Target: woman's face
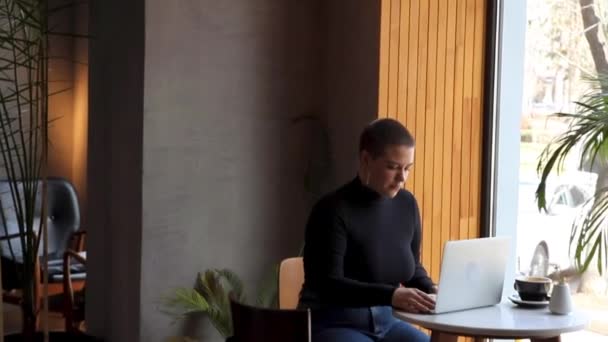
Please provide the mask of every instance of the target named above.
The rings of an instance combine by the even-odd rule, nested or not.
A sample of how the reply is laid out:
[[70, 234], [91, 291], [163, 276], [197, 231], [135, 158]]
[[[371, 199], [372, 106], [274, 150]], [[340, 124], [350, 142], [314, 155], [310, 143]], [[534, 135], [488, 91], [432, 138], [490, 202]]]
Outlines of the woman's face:
[[412, 168], [414, 159], [414, 147], [410, 147], [403, 145], [387, 145], [382, 155], [374, 159], [367, 151], [363, 151], [361, 156], [362, 170], [361, 174], [362, 180], [369, 187], [386, 197], [393, 198], [404, 185]]

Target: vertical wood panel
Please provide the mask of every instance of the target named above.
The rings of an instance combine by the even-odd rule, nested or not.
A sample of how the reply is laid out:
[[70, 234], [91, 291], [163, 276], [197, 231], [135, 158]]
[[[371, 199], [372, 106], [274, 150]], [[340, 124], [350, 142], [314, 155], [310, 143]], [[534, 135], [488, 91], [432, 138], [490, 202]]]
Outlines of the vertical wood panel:
[[[416, 117], [416, 101], [418, 97], [417, 90], [418, 53], [417, 51], [418, 45], [419, 23], [418, 24], [419, 14], [419, 1], [409, 1], [410, 9], [408, 24], [409, 28], [409, 35], [408, 39], [409, 43], [408, 55], [407, 92], [406, 121], [405, 125], [415, 137], [417, 136]], [[417, 175], [423, 171], [417, 171], [417, 166], [415, 165], [412, 171], [408, 189], [414, 193], [415, 193]], [[420, 160], [416, 160], [416, 164], [420, 163]], [[391, 0], [395, 2], [400, 0]]]
[[483, 79], [483, 64], [486, 0], [455, 0], [451, 1], [431, 0], [412, 1], [402, 0], [382, 0], [381, 9], [379, 95], [378, 113], [380, 117], [393, 117], [405, 124], [416, 138], [415, 166], [405, 187], [417, 197], [420, 206], [423, 223], [422, 261], [434, 279], [438, 279], [444, 241], [452, 239], [463, 239], [476, 237], [480, 234], [481, 150]]
[[[404, 124], [416, 138], [415, 166], [405, 187], [417, 197], [420, 206], [423, 224], [422, 261], [434, 280], [438, 280], [444, 241], [478, 237], [480, 232], [481, 154], [482, 129], [483, 65], [486, 0], [422, 0], [418, 1], [398, 0], [382, 0], [379, 103], [379, 117], [387, 116], [395, 118]], [[460, 341], [473, 341], [461, 337]]]
[[[437, 13], [438, 9], [436, 0], [430, 0], [426, 15], [428, 19], [427, 38], [427, 56], [426, 80], [425, 84], [426, 88], [425, 109], [424, 107], [425, 119], [425, 126], [424, 145], [426, 149], [425, 156], [424, 171], [425, 169], [424, 188], [425, 197], [423, 205], [426, 210], [423, 219], [426, 222], [432, 227], [439, 227], [435, 221], [434, 197], [434, 183], [442, 179], [435, 179], [434, 165], [436, 152], [435, 147], [441, 143], [440, 138], [435, 135], [435, 116], [436, 108], [435, 104], [436, 94], [435, 90], [437, 55]], [[435, 268], [432, 262], [434, 236], [439, 232], [432, 230], [426, 230], [426, 237], [423, 241], [425, 244], [426, 250], [423, 261], [429, 268], [430, 276], [438, 276], [438, 269]]]
[[388, 90], [388, 111], [387, 116], [393, 118], [397, 118], [398, 88], [399, 62], [399, 45], [400, 41], [399, 37], [400, 33], [400, 5], [401, 1], [391, 1], [390, 12], [389, 53], [389, 69], [390, 71], [388, 77], [389, 81]]
[[[380, 61], [379, 70], [379, 87], [378, 110], [379, 117], [386, 117], [388, 112], [388, 90], [389, 68], [389, 54], [382, 50], [379, 61]], [[390, 19], [390, 10], [391, 0], [383, 0], [381, 3], [381, 16], [380, 41], [381, 49], [385, 49], [388, 50], [390, 46], [389, 41]]]
[[471, 168], [471, 143], [472, 105], [472, 90], [473, 66], [474, 28], [475, 21], [474, 14], [474, 4], [475, 0], [465, 0], [464, 5], [465, 21], [463, 61], [464, 71], [463, 78], [462, 125], [462, 157], [461, 190], [460, 213], [460, 238], [465, 238], [469, 236], [469, 222], [471, 221], [469, 215], [470, 198], [471, 190], [470, 186]]
[[437, 17], [436, 30], [437, 34], [436, 55], [436, 77], [433, 85], [435, 88], [435, 110], [433, 114], [435, 119], [435, 128], [433, 136], [435, 140], [433, 170], [433, 218], [431, 226], [435, 228], [432, 231], [432, 240], [431, 244], [433, 248], [431, 259], [431, 275], [434, 279], [438, 279], [441, 259], [443, 251], [441, 246], [444, 230], [442, 223], [443, 217], [443, 198], [448, 196], [443, 195], [444, 181], [444, 172], [447, 168], [444, 158], [443, 151], [446, 138], [444, 134], [445, 98], [445, 60], [446, 48], [447, 6], [438, 0], [435, 5], [436, 11], [431, 10], [431, 13], [437, 13]]
[[401, 11], [400, 16], [400, 31], [399, 56], [400, 64], [398, 82], [398, 90], [397, 119], [401, 122], [407, 122], [406, 107], [407, 109], [407, 98], [408, 66], [409, 36], [409, 25], [408, 25], [410, 13], [410, 5], [408, 1], [402, 1], [400, 8]]
[[452, 166], [453, 174], [451, 197], [452, 201], [451, 212], [451, 230], [450, 239], [456, 240], [461, 238], [460, 229], [461, 216], [460, 218], [461, 193], [464, 189], [461, 188], [462, 160], [462, 105], [463, 99], [462, 95], [464, 71], [464, 55], [465, 9], [465, 0], [458, 0], [455, 13], [456, 19], [455, 51], [454, 66], [453, 70], [454, 74], [453, 121]]
[[479, 236], [481, 233], [480, 221], [481, 207], [481, 181], [480, 177], [481, 173], [482, 135], [482, 110], [483, 106], [482, 95], [482, 85], [484, 81], [484, 69], [483, 48], [485, 33], [484, 16], [486, 12], [485, 4], [485, 0], [475, 0], [475, 41], [474, 45], [473, 92], [473, 122], [472, 127], [473, 131], [471, 144], [473, 149], [471, 160], [472, 180], [476, 180], [477, 183], [472, 185], [472, 190], [471, 203], [470, 207], [473, 211], [469, 214], [473, 221], [470, 227], [469, 236]]
[[[442, 243], [450, 239], [451, 235], [451, 216], [452, 198], [451, 194], [453, 181], [453, 168], [452, 155], [451, 151], [453, 142], [453, 126], [454, 114], [453, 110], [454, 106], [454, 98], [455, 94], [454, 79], [455, 41], [456, 27], [456, 18], [455, 14], [457, 6], [456, 1], [449, 1], [447, 5], [447, 12], [445, 15], [446, 28], [445, 57], [445, 85], [444, 89], [445, 93], [444, 112], [444, 139], [443, 152], [445, 157], [443, 174], [442, 197], [442, 204], [441, 239]], [[436, 247], [443, 252], [441, 246]]]
[[[428, 207], [428, 199], [431, 195], [428, 191], [428, 184], [424, 181], [430, 177], [425, 171], [427, 170], [429, 158], [429, 148], [427, 148], [429, 141], [427, 131], [429, 121], [426, 115], [427, 76], [428, 54], [429, 41], [428, 40], [429, 18], [429, 1], [421, 1], [419, 11], [418, 70], [417, 85], [418, 99], [416, 102], [416, 126], [420, 133], [416, 140], [420, 142], [416, 147], [416, 159], [423, 172], [418, 173], [415, 190], [420, 206], [422, 221], [430, 223], [428, 212], [432, 209]], [[429, 266], [430, 258], [430, 238], [432, 234], [432, 230], [426, 230], [424, 235], [423, 244], [423, 263]]]

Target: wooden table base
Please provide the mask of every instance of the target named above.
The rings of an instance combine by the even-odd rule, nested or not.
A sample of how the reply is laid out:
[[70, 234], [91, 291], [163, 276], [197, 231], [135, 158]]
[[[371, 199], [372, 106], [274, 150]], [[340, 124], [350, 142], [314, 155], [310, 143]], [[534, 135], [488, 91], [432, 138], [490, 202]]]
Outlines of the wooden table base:
[[[431, 342], [457, 342], [459, 336], [443, 332], [436, 331], [432, 331], [431, 336]], [[555, 337], [545, 338], [529, 338], [531, 342], [561, 342], [560, 335]], [[475, 337], [475, 341], [479, 341], [483, 338]]]
[[432, 331], [431, 336], [431, 342], [457, 342], [458, 338], [458, 335], [449, 334], [444, 332]]
[[545, 338], [530, 338], [531, 342], [561, 342], [561, 340], [560, 336], [555, 336], [557, 337]]

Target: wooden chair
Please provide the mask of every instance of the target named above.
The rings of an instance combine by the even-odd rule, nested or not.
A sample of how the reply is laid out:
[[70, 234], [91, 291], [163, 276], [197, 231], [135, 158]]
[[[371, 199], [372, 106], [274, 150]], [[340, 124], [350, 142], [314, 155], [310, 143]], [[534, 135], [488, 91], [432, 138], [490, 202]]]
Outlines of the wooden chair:
[[304, 272], [303, 257], [295, 257], [293, 258], [284, 259], [280, 264], [279, 271], [279, 309], [294, 309], [298, 306], [299, 297], [304, 281]]
[[[72, 259], [86, 267], [86, 255], [72, 250], [67, 250], [64, 254], [64, 261], [63, 266], [64, 270], [63, 275], [63, 313], [65, 320], [65, 332], [78, 333], [82, 332], [80, 328], [84, 321], [84, 288], [83, 283], [78, 293], [77, 291], [75, 297], [74, 284], [72, 278], [72, 273], [71, 269], [73, 264]], [[84, 282], [86, 280], [80, 280], [80, 282]]]
[[[61, 294], [63, 290], [62, 281], [53, 282], [53, 275], [62, 272], [63, 252], [68, 249], [79, 251], [84, 249], [84, 232], [80, 229], [80, 212], [76, 190], [70, 182], [64, 179], [48, 177], [47, 182], [46, 202], [47, 214], [47, 236], [49, 261], [47, 265], [43, 265], [43, 260], [39, 257], [34, 275], [38, 289], [37, 293], [42, 294], [42, 269], [48, 270], [49, 278], [49, 295]], [[16, 265], [21, 263], [23, 259], [20, 242], [21, 234], [17, 221], [12, 195], [13, 191], [22, 191], [24, 185], [17, 181], [17, 188], [13, 189], [15, 183], [4, 179], [0, 179], [0, 210], [2, 218], [0, 222], [0, 241], [2, 256], [3, 294], [3, 301], [19, 305], [22, 298]], [[41, 219], [42, 210], [35, 210], [35, 220]], [[39, 182], [39, 192], [43, 188]], [[36, 205], [40, 205], [42, 201], [37, 201]]]
[[[54, 273], [63, 273], [63, 259], [59, 259], [57, 260], [49, 260], [49, 282], [48, 286], [49, 296], [63, 294], [63, 285], [61, 281], [54, 281], [54, 276], [53, 271], [60, 271]], [[84, 251], [86, 233], [83, 229], [72, 233], [68, 243], [69, 249], [79, 252]], [[20, 305], [21, 301], [21, 289], [3, 289], [3, 301], [11, 304]], [[42, 276], [42, 269], [39, 262], [35, 267], [37, 271], [35, 274], [35, 281], [38, 285], [38, 294], [42, 295], [42, 285], [43, 281]], [[74, 288], [78, 290], [84, 286], [84, 281], [75, 280], [73, 284]], [[4, 238], [0, 238], [1, 241]]]
[[234, 336], [230, 337], [227, 342], [310, 342], [311, 335], [310, 310], [288, 310], [260, 308], [251, 306], [237, 302], [232, 295], [230, 298], [230, 303]]
[[[69, 316], [73, 317], [69, 322], [66, 313], [67, 305], [65, 301], [66, 294], [71, 293], [71, 299], [73, 304], [74, 291], [79, 291], [83, 289], [85, 282], [85, 278], [82, 273], [75, 277], [71, 276], [74, 263], [70, 260], [73, 254], [78, 255], [78, 252], [83, 252], [86, 247], [86, 231], [79, 230], [71, 234], [68, 244], [69, 250], [64, 253], [63, 259], [49, 261], [48, 265], [49, 273], [48, 293], [49, 297], [49, 311], [62, 313], [66, 319], [66, 332], [69, 324], [73, 326], [75, 321], [79, 318], [77, 311]], [[43, 290], [43, 273], [39, 262], [35, 267], [35, 283], [37, 287], [37, 302], [38, 308], [42, 308]], [[22, 293], [21, 289], [2, 290], [2, 299], [4, 302], [16, 305], [21, 305]], [[69, 286], [65, 283], [69, 280]]]

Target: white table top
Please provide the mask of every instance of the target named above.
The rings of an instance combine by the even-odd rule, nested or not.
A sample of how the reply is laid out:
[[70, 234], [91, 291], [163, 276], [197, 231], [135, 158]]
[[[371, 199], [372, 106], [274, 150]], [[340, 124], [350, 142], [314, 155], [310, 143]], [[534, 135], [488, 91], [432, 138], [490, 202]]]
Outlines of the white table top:
[[580, 312], [573, 312], [568, 315], [553, 315], [547, 307], [534, 309], [520, 308], [511, 303], [504, 302], [493, 306], [456, 312], [433, 315], [423, 314], [413, 314], [394, 310], [394, 316], [407, 322], [419, 325], [428, 329], [449, 333], [473, 336], [500, 337], [550, 337], [557, 336], [563, 333], [584, 329], [588, 322], [588, 318]]

